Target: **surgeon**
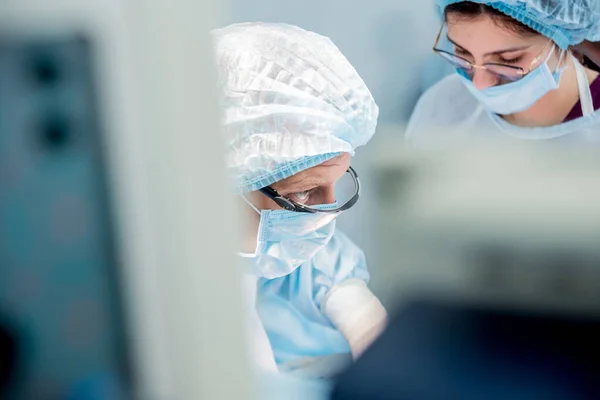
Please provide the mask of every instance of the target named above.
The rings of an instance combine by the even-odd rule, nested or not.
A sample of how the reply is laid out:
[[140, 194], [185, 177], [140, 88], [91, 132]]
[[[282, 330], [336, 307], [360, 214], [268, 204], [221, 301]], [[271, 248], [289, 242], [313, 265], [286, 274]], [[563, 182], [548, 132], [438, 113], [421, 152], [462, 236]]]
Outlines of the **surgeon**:
[[457, 71], [428, 90], [418, 102], [407, 129], [407, 140], [413, 146], [421, 148], [444, 148], [455, 144], [483, 140], [515, 141], [522, 140], [581, 145], [600, 142], [600, 80], [596, 71], [583, 65], [585, 49], [590, 59], [598, 60], [597, 49], [592, 43], [600, 40], [600, 0], [474, 0], [470, 1], [436, 0], [445, 20], [432, 50], [449, 63]]
[[385, 326], [387, 315], [380, 302], [367, 287], [369, 276], [363, 252], [345, 235], [336, 228], [336, 218], [349, 210], [359, 200], [360, 186], [358, 176], [349, 164], [355, 149], [367, 143], [375, 132], [378, 108], [365, 84], [349, 62], [328, 38], [287, 24], [243, 23], [213, 31], [224, 115], [224, 130], [228, 145], [227, 163], [243, 213], [250, 222], [245, 233], [240, 259], [244, 273], [255, 277], [256, 307], [278, 370], [306, 377], [325, 378], [336, 375], [354, 358], [358, 357]]

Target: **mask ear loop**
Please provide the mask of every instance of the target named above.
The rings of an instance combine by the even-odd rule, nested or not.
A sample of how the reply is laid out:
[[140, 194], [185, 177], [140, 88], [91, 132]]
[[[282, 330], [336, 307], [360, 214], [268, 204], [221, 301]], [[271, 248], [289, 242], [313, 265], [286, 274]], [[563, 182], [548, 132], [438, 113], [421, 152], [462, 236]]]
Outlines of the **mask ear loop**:
[[256, 207], [247, 199], [245, 195], [241, 195], [242, 199], [260, 216], [261, 215], [261, 211]]
[[580, 103], [582, 108], [582, 115], [587, 116], [592, 115], [595, 111], [588, 78], [584, 68], [579, 62], [574, 55], [570, 54], [572, 60], [574, 64], [576, 73], [578, 87], [580, 99]]
[[[568, 61], [567, 57], [568, 51], [564, 50], [561, 49], [561, 52], [555, 73], [561, 73], [568, 69], [568, 65], [567, 61]], [[564, 65], [560, 65], [563, 64], [564, 62]]]

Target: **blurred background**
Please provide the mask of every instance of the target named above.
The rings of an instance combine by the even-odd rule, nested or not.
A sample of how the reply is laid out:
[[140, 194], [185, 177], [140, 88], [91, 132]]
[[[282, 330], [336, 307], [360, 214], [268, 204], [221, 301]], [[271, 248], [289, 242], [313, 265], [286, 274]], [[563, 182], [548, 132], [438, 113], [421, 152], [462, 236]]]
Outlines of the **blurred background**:
[[[365, 251], [372, 276], [371, 287], [392, 314], [415, 299], [435, 299], [443, 304], [458, 302], [489, 309], [499, 308], [592, 321], [595, 330], [600, 303], [600, 196], [598, 155], [551, 150], [494, 148], [463, 154], [415, 154], [403, 148], [403, 129], [420, 94], [451, 71], [430, 52], [440, 25], [433, 1], [414, 2], [383, 0], [369, 2], [260, 0], [198, 1], [68, 1], [21, 0], [2, 2], [0, 15], [0, 398], [20, 400], [107, 399], [269, 398], [265, 393], [255, 397], [256, 387], [282, 390], [272, 398], [316, 398], [325, 389], [314, 383], [290, 390], [298, 382], [264, 381], [252, 375], [245, 349], [240, 291], [233, 269], [213, 267], [234, 264], [235, 211], [230, 197], [211, 194], [227, 192], [218, 136], [198, 133], [218, 131], [209, 38], [204, 35], [210, 28], [243, 21], [288, 22], [330, 37], [363, 77], [380, 107], [379, 129], [371, 144], [359, 150], [352, 164], [360, 176], [363, 191], [359, 204], [340, 218], [338, 226]], [[597, 371], [597, 356], [586, 343], [583, 353], [591, 357], [584, 371]]]

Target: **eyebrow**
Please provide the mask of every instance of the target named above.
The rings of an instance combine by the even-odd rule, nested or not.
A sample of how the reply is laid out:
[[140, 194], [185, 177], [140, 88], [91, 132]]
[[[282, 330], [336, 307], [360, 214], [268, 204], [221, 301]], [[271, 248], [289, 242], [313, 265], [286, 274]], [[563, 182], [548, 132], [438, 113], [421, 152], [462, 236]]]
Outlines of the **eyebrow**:
[[[506, 49], [498, 50], [491, 52], [485, 53], [484, 56], [500, 55], [504, 53], [511, 53], [513, 52], [525, 50], [531, 47], [531, 45], [524, 45], [526, 46], [515, 47]], [[470, 54], [466, 48], [457, 43], [453, 40], [447, 35], [447, 39], [454, 45], [464, 50]]]

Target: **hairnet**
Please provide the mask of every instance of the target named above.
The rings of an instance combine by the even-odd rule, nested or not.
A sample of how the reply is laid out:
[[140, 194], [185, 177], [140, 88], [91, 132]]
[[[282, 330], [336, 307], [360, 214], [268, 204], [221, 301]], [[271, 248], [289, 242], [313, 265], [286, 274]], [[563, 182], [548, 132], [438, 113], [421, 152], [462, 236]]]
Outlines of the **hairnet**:
[[[553, 40], [560, 48], [565, 49], [572, 45], [577, 45], [585, 40], [594, 41], [600, 41], [600, 0], [504, 0], [500, 1], [478, 0], [468, 0], [477, 3], [486, 4], [508, 15]], [[450, 4], [461, 2], [463, 0], [436, 0], [442, 11]]]
[[224, 118], [223, 125], [228, 147], [227, 166], [233, 177], [238, 193], [256, 190], [322, 163], [344, 152], [354, 155], [354, 149], [368, 142], [375, 131], [378, 114], [378, 108], [363, 80], [335, 45], [327, 38], [287, 24], [256, 23], [242, 23], [213, 31]]

